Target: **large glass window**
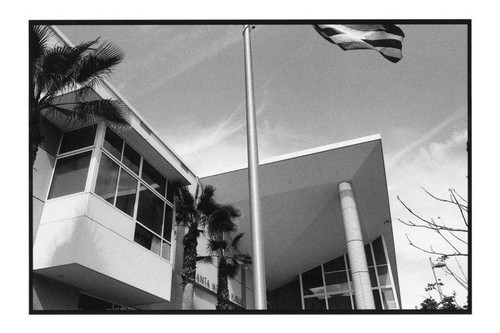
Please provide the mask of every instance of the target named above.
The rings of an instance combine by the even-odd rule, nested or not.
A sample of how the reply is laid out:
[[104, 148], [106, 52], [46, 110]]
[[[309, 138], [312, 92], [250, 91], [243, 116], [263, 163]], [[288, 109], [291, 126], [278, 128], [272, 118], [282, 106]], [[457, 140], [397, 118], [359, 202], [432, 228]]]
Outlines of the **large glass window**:
[[55, 169], [48, 197], [50, 199], [85, 191], [86, 180], [92, 152], [88, 151], [83, 153], [62, 158], [59, 158], [56, 163]]
[[[348, 256], [346, 254], [301, 274], [302, 294], [304, 309], [320, 310], [321, 309], [334, 310], [355, 309], [354, 294], [351, 272], [349, 266]], [[398, 305], [396, 300], [390, 272], [390, 266], [387, 261], [387, 256], [384, 248], [383, 239], [380, 237], [365, 246], [365, 251], [376, 309], [396, 309]]]
[[48, 195], [48, 199], [55, 198], [84, 191], [86, 185], [87, 177], [96, 131], [97, 124], [64, 133], [62, 137], [56, 162], [53, 176]]
[[119, 168], [118, 164], [114, 163], [109, 157], [102, 153], [98, 174], [95, 190], [95, 193], [110, 203], [114, 205], [114, 201], [117, 183], [118, 178]]
[[165, 195], [166, 178], [161, 174], [152, 166], [145, 160], [143, 163], [142, 175], [141, 176], [144, 181], [164, 197]]
[[171, 201], [165, 199], [167, 179], [119, 136], [107, 127], [105, 136], [95, 191], [101, 197], [136, 220], [136, 227], [134, 237], [135, 242], [170, 261], [171, 243], [170, 245], [173, 220], [173, 196]]
[[64, 133], [59, 151], [59, 154], [61, 154], [91, 146], [94, 144], [95, 137], [97, 125], [92, 125], [94, 126], [84, 127], [79, 129]]
[[127, 214], [133, 216], [135, 200], [136, 200], [137, 180], [133, 176], [123, 169], [122, 168], [120, 175], [118, 190], [116, 196], [116, 207], [118, 208]]

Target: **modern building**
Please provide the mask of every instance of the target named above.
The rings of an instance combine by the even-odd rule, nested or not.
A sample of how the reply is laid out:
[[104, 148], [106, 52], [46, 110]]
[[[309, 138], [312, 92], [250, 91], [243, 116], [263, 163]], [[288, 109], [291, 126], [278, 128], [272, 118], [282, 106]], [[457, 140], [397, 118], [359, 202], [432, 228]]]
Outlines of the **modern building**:
[[[32, 310], [102, 311], [107, 310], [180, 310], [182, 299], [181, 277], [183, 228], [175, 226], [175, 184], [190, 186], [212, 184], [217, 188], [217, 201], [235, 204], [243, 213], [238, 222], [239, 230], [247, 235], [242, 241], [241, 252], [251, 254], [247, 168], [243, 167], [203, 176], [195, 175], [161, 139], [133, 107], [111, 85], [104, 83], [90, 95], [89, 99], [110, 98], [122, 100], [131, 113], [131, 129], [115, 130], [102, 123], [81, 127], [72, 127], [62, 120], [47, 116], [42, 122], [43, 143], [39, 150], [33, 171], [32, 194], [33, 249], [32, 258]], [[399, 309], [400, 297], [381, 139], [377, 135], [274, 158], [261, 162], [260, 175], [268, 308], [277, 311], [328, 311], [362, 309]], [[216, 309], [217, 272], [214, 264], [198, 263], [194, 303], [195, 310]], [[251, 268], [241, 270], [229, 283], [230, 298], [234, 309], [253, 309], [253, 274]], [[54, 43], [71, 43], [54, 27]], [[203, 256], [206, 252], [206, 239], [199, 240], [198, 253]], [[65, 101], [75, 99], [75, 91], [58, 97]]]

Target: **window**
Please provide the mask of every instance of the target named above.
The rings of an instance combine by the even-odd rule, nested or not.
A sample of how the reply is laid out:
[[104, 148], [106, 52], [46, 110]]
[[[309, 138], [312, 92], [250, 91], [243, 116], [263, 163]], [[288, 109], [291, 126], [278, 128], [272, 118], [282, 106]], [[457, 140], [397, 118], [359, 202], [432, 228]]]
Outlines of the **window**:
[[57, 160], [52, 182], [49, 193], [48, 199], [50, 199], [85, 191], [86, 180], [92, 151], [87, 152], [62, 158]]
[[91, 146], [93, 146], [96, 132], [97, 125], [92, 125], [94, 126], [84, 127], [79, 129], [64, 133], [59, 151], [59, 154], [61, 154]]
[[131, 310], [135, 310], [134, 308], [120, 305], [107, 301], [85, 294], [80, 294], [79, 302], [78, 305], [78, 309], [87, 311], [100, 312], [98, 311]]
[[167, 178], [115, 133], [107, 127], [95, 189], [95, 193], [137, 221], [133, 240], [140, 245], [170, 261], [172, 225], [173, 221], [173, 195], [170, 202], [166, 198]]
[[[353, 283], [347, 254], [346, 254], [301, 274], [302, 298], [304, 303], [304, 309], [321, 310], [332, 310], [355, 309]], [[387, 261], [387, 258], [382, 237], [380, 237], [371, 243], [365, 245], [365, 251], [376, 309], [395, 309], [398, 307], [390, 274], [390, 266]]]
[[64, 133], [62, 137], [61, 142], [56, 160], [54, 171], [47, 199], [51, 199], [84, 191], [86, 184], [88, 171], [93, 148], [97, 125], [85, 127]]

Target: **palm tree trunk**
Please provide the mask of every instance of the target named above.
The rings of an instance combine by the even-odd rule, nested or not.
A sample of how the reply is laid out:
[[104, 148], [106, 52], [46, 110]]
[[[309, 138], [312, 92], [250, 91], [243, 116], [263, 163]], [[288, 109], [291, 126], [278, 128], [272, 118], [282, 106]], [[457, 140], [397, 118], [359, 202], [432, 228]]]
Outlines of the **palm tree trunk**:
[[40, 116], [39, 112], [37, 112], [35, 107], [32, 106], [29, 119], [29, 127], [30, 149], [30, 160], [31, 168], [33, 168], [35, 160], [37, 155], [38, 149], [43, 140], [43, 137], [40, 132]]
[[193, 308], [194, 285], [194, 283], [188, 283], [186, 284], [185, 284], [183, 289], [182, 308], [184, 310], [192, 310]]
[[197, 236], [189, 229], [185, 236], [183, 241], [184, 247], [182, 274], [183, 296], [182, 309], [189, 310], [193, 309], [194, 285], [196, 272], [197, 254]]
[[227, 272], [225, 268], [225, 264], [222, 259], [219, 265], [218, 277], [217, 300], [217, 305], [216, 310], [229, 310], [229, 298], [228, 283], [228, 279]]

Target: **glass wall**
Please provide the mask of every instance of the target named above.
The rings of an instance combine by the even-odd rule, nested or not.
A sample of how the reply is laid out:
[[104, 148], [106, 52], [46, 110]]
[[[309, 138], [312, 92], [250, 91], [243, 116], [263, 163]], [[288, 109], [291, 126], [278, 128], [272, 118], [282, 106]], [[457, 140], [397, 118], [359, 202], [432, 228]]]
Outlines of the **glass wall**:
[[135, 242], [170, 261], [171, 237], [173, 218], [173, 195], [168, 195], [174, 191], [173, 186], [163, 175], [133, 148], [119, 136], [108, 128], [106, 130], [96, 184], [94, 192], [109, 203], [136, 220], [136, 227], [134, 237]]
[[[325, 263], [299, 275], [302, 293], [303, 309], [308, 310], [348, 310], [355, 309], [354, 293], [352, 281], [352, 277], [347, 254]], [[375, 299], [376, 309], [397, 309], [398, 307], [395, 297], [395, 293], [386, 252], [382, 237], [380, 237], [371, 243], [365, 245], [365, 250], [371, 281], [373, 294]]]
[[[112, 130], [106, 127], [94, 192], [107, 202], [134, 219], [136, 223], [134, 241], [165, 259], [170, 260], [174, 197], [175, 189], [172, 183], [137, 151]], [[56, 161], [50, 188], [47, 199], [51, 199], [85, 191], [92, 152], [94, 151], [97, 125], [93, 125], [68, 132], [63, 134]]]

